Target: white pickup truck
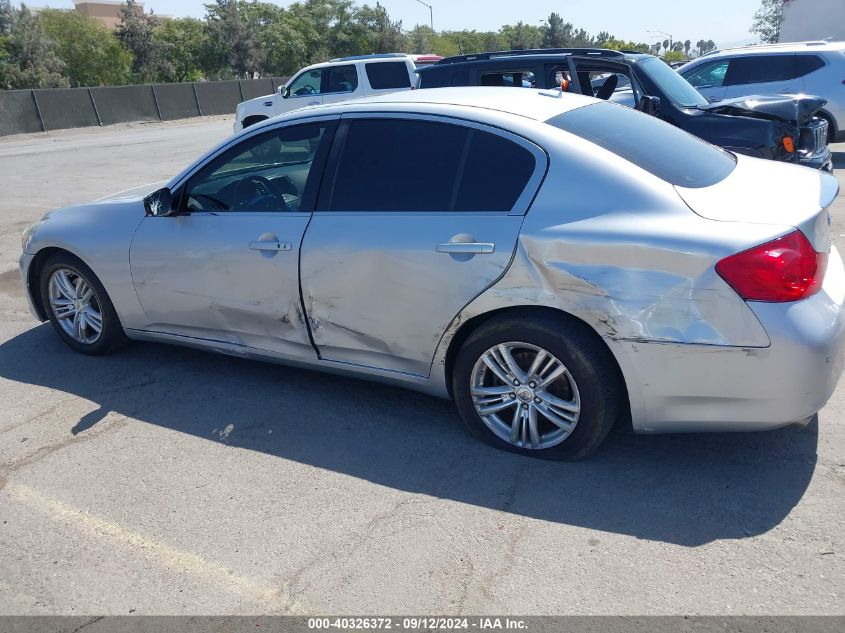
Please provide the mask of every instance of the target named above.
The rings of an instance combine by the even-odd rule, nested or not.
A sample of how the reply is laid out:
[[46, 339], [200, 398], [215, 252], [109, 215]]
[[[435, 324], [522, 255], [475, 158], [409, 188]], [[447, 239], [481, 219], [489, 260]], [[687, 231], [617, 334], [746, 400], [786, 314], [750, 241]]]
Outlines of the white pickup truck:
[[405, 54], [379, 54], [334, 59], [329, 62], [308, 66], [291, 78], [285, 86], [280, 87], [277, 93], [242, 102], [237, 106], [234, 127], [235, 132], [268, 118], [307, 106], [332, 103], [340, 101], [402, 90], [410, 90], [416, 86], [417, 78], [413, 57]]

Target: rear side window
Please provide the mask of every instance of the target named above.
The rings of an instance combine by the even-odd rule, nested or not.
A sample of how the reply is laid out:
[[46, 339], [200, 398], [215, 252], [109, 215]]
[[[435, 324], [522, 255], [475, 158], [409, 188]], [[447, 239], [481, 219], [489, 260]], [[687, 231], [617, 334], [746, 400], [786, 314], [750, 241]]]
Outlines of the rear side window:
[[344, 65], [340, 66], [330, 67], [324, 70], [323, 84], [324, 82], [323, 93], [334, 93], [351, 92], [357, 89], [358, 85], [358, 80], [357, 71], [354, 65]]
[[365, 68], [370, 85], [374, 89], [393, 89], [410, 88], [411, 86], [408, 70], [405, 62], [382, 62], [380, 63], [369, 63], [365, 65]]
[[674, 185], [691, 188], [708, 187], [726, 178], [735, 168], [736, 160], [731, 154], [656, 118], [619, 105], [608, 103], [599, 103], [571, 111], [549, 119], [546, 123], [581, 137], [623, 158], [658, 177]]
[[465, 86], [470, 85], [470, 78], [468, 70], [461, 70], [459, 71], [455, 71], [451, 73], [450, 82], [450, 86]]
[[819, 56], [813, 55], [796, 55], [796, 63], [798, 76], [804, 76], [813, 72], [825, 66], [824, 61]]
[[799, 70], [795, 55], [752, 55], [731, 60], [725, 79], [726, 86], [790, 80], [796, 78], [802, 74]]
[[489, 133], [460, 126], [436, 122], [393, 119], [350, 120], [342, 155], [338, 164], [328, 208], [339, 211], [510, 211], [521, 194], [534, 171], [535, 160], [531, 152], [517, 144]]
[[534, 72], [527, 70], [520, 71], [488, 72], [480, 74], [480, 86], [529, 87], [534, 87]]

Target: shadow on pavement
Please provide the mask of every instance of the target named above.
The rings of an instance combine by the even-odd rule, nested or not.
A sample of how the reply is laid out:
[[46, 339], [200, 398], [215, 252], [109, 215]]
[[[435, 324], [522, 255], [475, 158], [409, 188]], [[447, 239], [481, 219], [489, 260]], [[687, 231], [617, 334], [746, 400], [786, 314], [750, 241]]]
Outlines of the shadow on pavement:
[[845, 168], [845, 152], [841, 152], [833, 151], [832, 154], [832, 160], [834, 168], [839, 169]]
[[400, 490], [429, 495], [544, 520], [688, 546], [699, 545], [717, 539], [735, 539], [766, 532], [782, 521], [804, 494], [816, 466], [817, 424], [801, 429], [793, 427], [764, 433], [641, 436], [615, 431], [595, 456], [578, 463], [546, 462], [499, 452], [469, 437], [450, 402], [383, 385], [162, 345], [136, 344], [113, 356], [96, 358], [82, 356], [65, 347], [48, 325], [41, 325], [0, 345], [0, 377], [21, 383], [45, 386], [98, 403], [99, 409], [80, 420], [68, 420], [68, 433], [83, 433], [112, 411], [146, 422], [243, 449], [253, 450], [348, 475]]

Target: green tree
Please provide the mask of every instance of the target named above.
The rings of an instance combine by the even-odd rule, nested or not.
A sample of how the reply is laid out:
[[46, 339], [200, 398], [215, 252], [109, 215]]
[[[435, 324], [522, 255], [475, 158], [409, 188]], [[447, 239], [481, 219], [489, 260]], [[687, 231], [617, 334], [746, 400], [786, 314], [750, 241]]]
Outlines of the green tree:
[[121, 19], [116, 31], [117, 38], [132, 55], [132, 70], [135, 81], [147, 83], [153, 82], [174, 74], [167, 60], [172, 43], [154, 39], [154, 32], [160, 23], [158, 18], [152, 12], [145, 14], [142, 7], [134, 0], [126, 0], [125, 4], [120, 7]]
[[9, 34], [3, 35], [2, 49], [0, 53], [0, 88], [10, 89], [19, 88], [46, 88], [67, 86], [67, 80], [61, 75], [64, 65], [56, 52], [56, 44], [45, 33], [37, 17], [23, 4], [20, 9], [15, 9], [7, 3], [0, 7], [3, 17], [3, 28]]
[[259, 72], [264, 60], [260, 44], [260, 32], [251, 21], [247, 3], [236, 0], [217, 0], [212, 4], [206, 4], [207, 18], [211, 37], [217, 49], [222, 52], [227, 64], [237, 78], [250, 78]]
[[64, 64], [64, 72], [71, 86], [92, 86], [124, 84], [130, 80], [132, 56], [119, 42], [112, 31], [93, 18], [76, 11], [46, 9], [38, 12], [38, 18], [46, 35], [56, 42], [58, 55]]
[[388, 53], [402, 51], [405, 47], [405, 34], [403, 33], [401, 21], [393, 23], [384, 7], [377, 2], [375, 7], [364, 5], [354, 11], [351, 29], [353, 35], [352, 40], [355, 51], [360, 54], [381, 53]]
[[684, 54], [688, 59], [690, 56], [691, 44], [691, 40], [688, 39], [684, 41]]
[[10, 0], [0, 0], [0, 36], [9, 36], [13, 17], [13, 11]]
[[542, 47], [547, 48], [560, 48], [565, 47], [567, 43], [565, 37], [566, 37], [564, 21], [558, 13], [552, 12], [546, 21], [546, 25], [543, 29], [542, 43]]
[[673, 46], [673, 50], [672, 50], [663, 55], [663, 60], [667, 62], [672, 62], [683, 61], [685, 58], [681, 50], [675, 50]]
[[153, 31], [153, 39], [155, 46], [160, 52], [163, 63], [159, 67], [157, 74], [162, 81], [175, 82], [193, 81], [216, 76], [220, 69], [221, 59], [212, 49], [208, 28], [205, 22], [192, 18], [181, 18], [161, 22]]
[[783, 0], [762, 0], [760, 8], [755, 12], [750, 32], [759, 36], [762, 42], [767, 43], [775, 43], [779, 40], [781, 24], [782, 23], [784, 2]]
[[515, 25], [506, 25], [501, 28], [500, 32], [507, 43], [508, 48], [512, 50], [516, 50], [535, 49], [540, 47], [542, 40], [542, 33], [539, 27], [528, 25], [520, 21]]

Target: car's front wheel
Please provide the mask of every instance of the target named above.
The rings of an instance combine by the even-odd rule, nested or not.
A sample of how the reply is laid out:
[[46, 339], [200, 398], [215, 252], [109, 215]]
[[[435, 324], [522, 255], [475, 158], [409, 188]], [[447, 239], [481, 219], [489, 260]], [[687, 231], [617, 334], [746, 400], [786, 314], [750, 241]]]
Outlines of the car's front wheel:
[[600, 445], [616, 420], [622, 393], [619, 376], [609, 352], [602, 342], [584, 326], [566, 320], [542, 317], [496, 319], [484, 325], [468, 337], [458, 354], [453, 371], [453, 393], [459, 412], [473, 434], [498, 448], [527, 455], [551, 459], [578, 459], [591, 453]]
[[54, 328], [61, 338], [73, 349], [86, 354], [99, 355], [109, 353], [124, 344], [127, 340], [115, 310], [102, 284], [90, 268], [77, 258], [67, 253], [58, 253], [50, 258], [41, 271], [40, 288], [42, 303]]

